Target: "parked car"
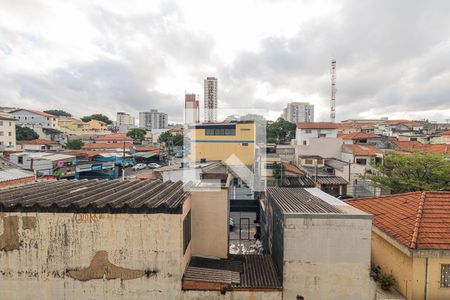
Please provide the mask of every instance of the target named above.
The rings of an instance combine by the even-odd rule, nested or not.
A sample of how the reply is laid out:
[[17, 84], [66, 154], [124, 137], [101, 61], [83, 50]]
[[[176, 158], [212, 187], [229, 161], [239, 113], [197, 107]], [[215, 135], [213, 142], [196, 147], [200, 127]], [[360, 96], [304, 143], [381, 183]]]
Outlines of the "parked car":
[[142, 163], [137, 163], [139, 164], [134, 165], [132, 169], [134, 170], [132, 171], [135, 171], [142, 170], [146, 168], [146, 165]]
[[177, 152], [175, 155], [176, 158], [183, 158], [183, 152]]
[[345, 195], [345, 194], [343, 195], [338, 195], [337, 198], [341, 200], [351, 199], [354, 197], [350, 195]]
[[150, 163], [146, 166], [150, 169], [154, 169], [161, 168], [161, 166], [159, 164], [155, 163]]

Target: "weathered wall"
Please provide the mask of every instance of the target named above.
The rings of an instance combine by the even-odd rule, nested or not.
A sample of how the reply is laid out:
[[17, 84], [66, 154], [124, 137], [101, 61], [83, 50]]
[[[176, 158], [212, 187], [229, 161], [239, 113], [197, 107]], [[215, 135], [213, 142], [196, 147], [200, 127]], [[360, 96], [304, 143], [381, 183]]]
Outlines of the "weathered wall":
[[[450, 257], [447, 256], [442, 258], [429, 258], [428, 265], [428, 288], [427, 286], [428, 294], [428, 299], [432, 299], [441, 300], [450, 299], [450, 288], [440, 288], [441, 276], [441, 264], [450, 264]], [[421, 274], [414, 274], [418, 279], [421, 278], [425, 279], [425, 276], [419, 277]], [[423, 263], [425, 260], [425, 258], [422, 258]], [[415, 261], [418, 258], [414, 258]], [[425, 263], [424, 268], [425, 270]]]
[[201, 300], [205, 299], [212, 300], [275, 300], [288, 299], [282, 297], [282, 291], [266, 291], [268, 292], [260, 291], [227, 291], [224, 295], [219, 291], [182, 291], [182, 299], [187, 300]]
[[192, 255], [199, 256], [226, 258], [228, 253], [228, 193], [228, 189], [204, 190], [200, 188], [195, 190], [191, 190], [192, 206]]
[[181, 298], [182, 254], [181, 214], [94, 214], [50, 213], [9, 213], [0, 215], [0, 299], [177, 299]]
[[413, 285], [418, 285], [413, 280], [412, 272], [413, 268], [413, 262], [412, 258], [394, 246], [376, 233], [372, 231], [372, 265], [381, 266], [382, 272], [393, 275], [397, 282], [396, 289], [409, 299], [412, 299], [413, 291]]
[[343, 218], [315, 218], [305, 217], [303, 218], [286, 218], [284, 226], [284, 259], [283, 282], [283, 299], [294, 299], [298, 296], [302, 296], [306, 299], [323, 300], [372, 300], [375, 296], [375, 283], [369, 278], [370, 266], [370, 245], [371, 219]]

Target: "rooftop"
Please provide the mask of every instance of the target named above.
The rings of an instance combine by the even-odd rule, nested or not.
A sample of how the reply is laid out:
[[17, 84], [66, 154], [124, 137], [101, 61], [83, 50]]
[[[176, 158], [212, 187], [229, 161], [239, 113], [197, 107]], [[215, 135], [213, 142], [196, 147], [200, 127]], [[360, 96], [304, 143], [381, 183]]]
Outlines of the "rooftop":
[[96, 142], [113, 141], [127, 141], [132, 142], [133, 140], [133, 139], [129, 137], [124, 133], [112, 133], [114, 134], [110, 134], [99, 136], [96, 140]]
[[270, 255], [230, 255], [229, 259], [216, 259], [199, 257], [193, 256], [191, 259], [183, 277], [183, 289], [188, 290], [192, 289], [201, 290], [221, 290], [226, 288], [247, 289], [281, 289], [282, 286], [277, 274], [273, 261]]
[[305, 172], [295, 165], [288, 163], [282, 162], [283, 169], [288, 172], [299, 175], [305, 175]]
[[0, 212], [24, 211], [31, 212], [76, 212], [121, 213], [181, 213], [181, 207], [189, 193], [184, 191], [182, 182], [139, 180], [60, 180], [56, 181], [46, 181], [23, 185], [18, 188], [8, 188], [0, 191]]
[[356, 132], [355, 133], [341, 134], [337, 136], [345, 140], [360, 140], [379, 137], [378, 135], [365, 133], [361, 132]]
[[400, 194], [348, 200], [347, 203], [357, 208], [374, 215], [373, 225], [405, 246], [412, 249], [427, 249], [450, 250], [450, 192], [413, 192]]
[[450, 154], [450, 145], [448, 144], [425, 144], [427, 145], [423, 145], [422, 150], [429, 153], [437, 153], [446, 154]]
[[282, 181], [282, 186], [285, 187], [315, 187], [315, 184], [313, 180], [308, 176], [283, 176]]
[[34, 139], [36, 140], [31, 140], [19, 141], [18, 144], [27, 145], [50, 145], [59, 144], [56, 142], [51, 140], [41, 139]]
[[311, 122], [309, 123], [297, 123], [297, 128], [300, 129], [337, 129], [338, 127], [338, 125], [334, 123], [328, 122]]
[[58, 118], [57, 117], [57, 116], [46, 113], [41, 111], [28, 109], [17, 109], [9, 113], [13, 113], [21, 111], [26, 111], [39, 115], [46, 117]]
[[19, 168], [15, 166], [11, 163], [4, 159], [0, 158], [0, 183], [3, 182], [14, 180], [18, 179], [35, 177], [34, 173]]
[[375, 146], [369, 145], [348, 144], [347, 144], [344, 145], [344, 150], [346, 150], [355, 155], [360, 156], [374, 156], [378, 154], [381, 154], [381, 151], [377, 148]]
[[342, 176], [329, 175], [327, 176], [317, 176], [317, 183], [321, 184], [322, 185], [344, 185], [348, 184], [348, 181], [341, 177]]
[[393, 140], [392, 143], [401, 150], [406, 150], [413, 149], [422, 148], [423, 144], [421, 142], [417, 141], [403, 141]]

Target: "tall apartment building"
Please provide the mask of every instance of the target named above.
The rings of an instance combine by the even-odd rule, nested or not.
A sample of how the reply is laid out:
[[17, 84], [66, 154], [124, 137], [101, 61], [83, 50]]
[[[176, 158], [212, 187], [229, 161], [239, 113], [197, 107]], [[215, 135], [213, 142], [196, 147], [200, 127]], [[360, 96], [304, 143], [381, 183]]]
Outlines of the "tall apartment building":
[[160, 129], [167, 128], [168, 126], [168, 115], [165, 113], [159, 112], [155, 109], [152, 109], [148, 112], [140, 112], [139, 115], [139, 127], [145, 129], [145, 130]]
[[217, 118], [218, 96], [218, 79], [214, 77], [207, 77], [204, 81], [204, 112], [205, 116], [204, 121], [207, 122], [217, 122]]
[[15, 119], [10, 116], [9, 115], [4, 113], [0, 113], [0, 151], [7, 150], [15, 150], [16, 144], [16, 136], [15, 123], [16, 123]]
[[292, 103], [288, 103], [286, 108], [284, 108], [283, 113], [283, 118], [288, 121], [294, 123], [305, 123], [314, 122], [314, 105], [312, 105], [306, 102], [290, 102]]
[[117, 116], [116, 119], [117, 125], [125, 125], [134, 126], [135, 124], [135, 118], [129, 114], [124, 112], [117, 112]]
[[198, 96], [194, 94], [185, 94], [185, 124], [195, 124], [200, 122], [199, 107], [199, 103]]

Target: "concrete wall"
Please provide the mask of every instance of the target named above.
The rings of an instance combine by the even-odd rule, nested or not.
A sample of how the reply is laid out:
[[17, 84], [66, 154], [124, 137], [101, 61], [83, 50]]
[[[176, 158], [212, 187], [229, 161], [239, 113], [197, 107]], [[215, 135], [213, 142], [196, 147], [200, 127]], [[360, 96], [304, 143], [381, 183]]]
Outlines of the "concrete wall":
[[283, 282], [283, 299], [294, 299], [298, 296], [302, 296], [306, 299], [323, 300], [331, 299], [336, 300], [373, 300], [375, 295], [375, 283], [369, 278], [370, 268], [370, 248], [371, 220], [366, 218], [348, 217], [347, 218], [319, 217], [286, 217], [284, 227], [284, 259]]
[[192, 206], [192, 255], [210, 257], [226, 258], [228, 253], [228, 210], [228, 189], [203, 190], [199, 188], [191, 190]]
[[181, 294], [182, 263], [188, 261], [188, 257], [182, 258], [182, 219], [180, 214], [84, 214], [62, 213], [2, 213], [0, 217], [0, 299], [179, 299]]
[[200, 300], [204, 299], [215, 300], [276, 300], [287, 299], [282, 297], [282, 291], [266, 291], [268, 292], [260, 291], [253, 291], [229, 291], [222, 295], [220, 291], [182, 291], [182, 299], [189, 300]]
[[296, 139], [297, 145], [305, 145], [306, 141], [306, 145], [310, 145], [312, 140], [321, 136], [319, 135], [325, 135], [324, 139], [325, 138], [337, 138], [337, 129], [301, 129], [297, 128], [296, 131]]
[[310, 141], [308, 146], [300, 145], [296, 146], [296, 157], [306, 155], [316, 155], [320, 156], [324, 158], [334, 158], [341, 159], [342, 147], [342, 139], [338, 138], [312, 138], [308, 140]]

